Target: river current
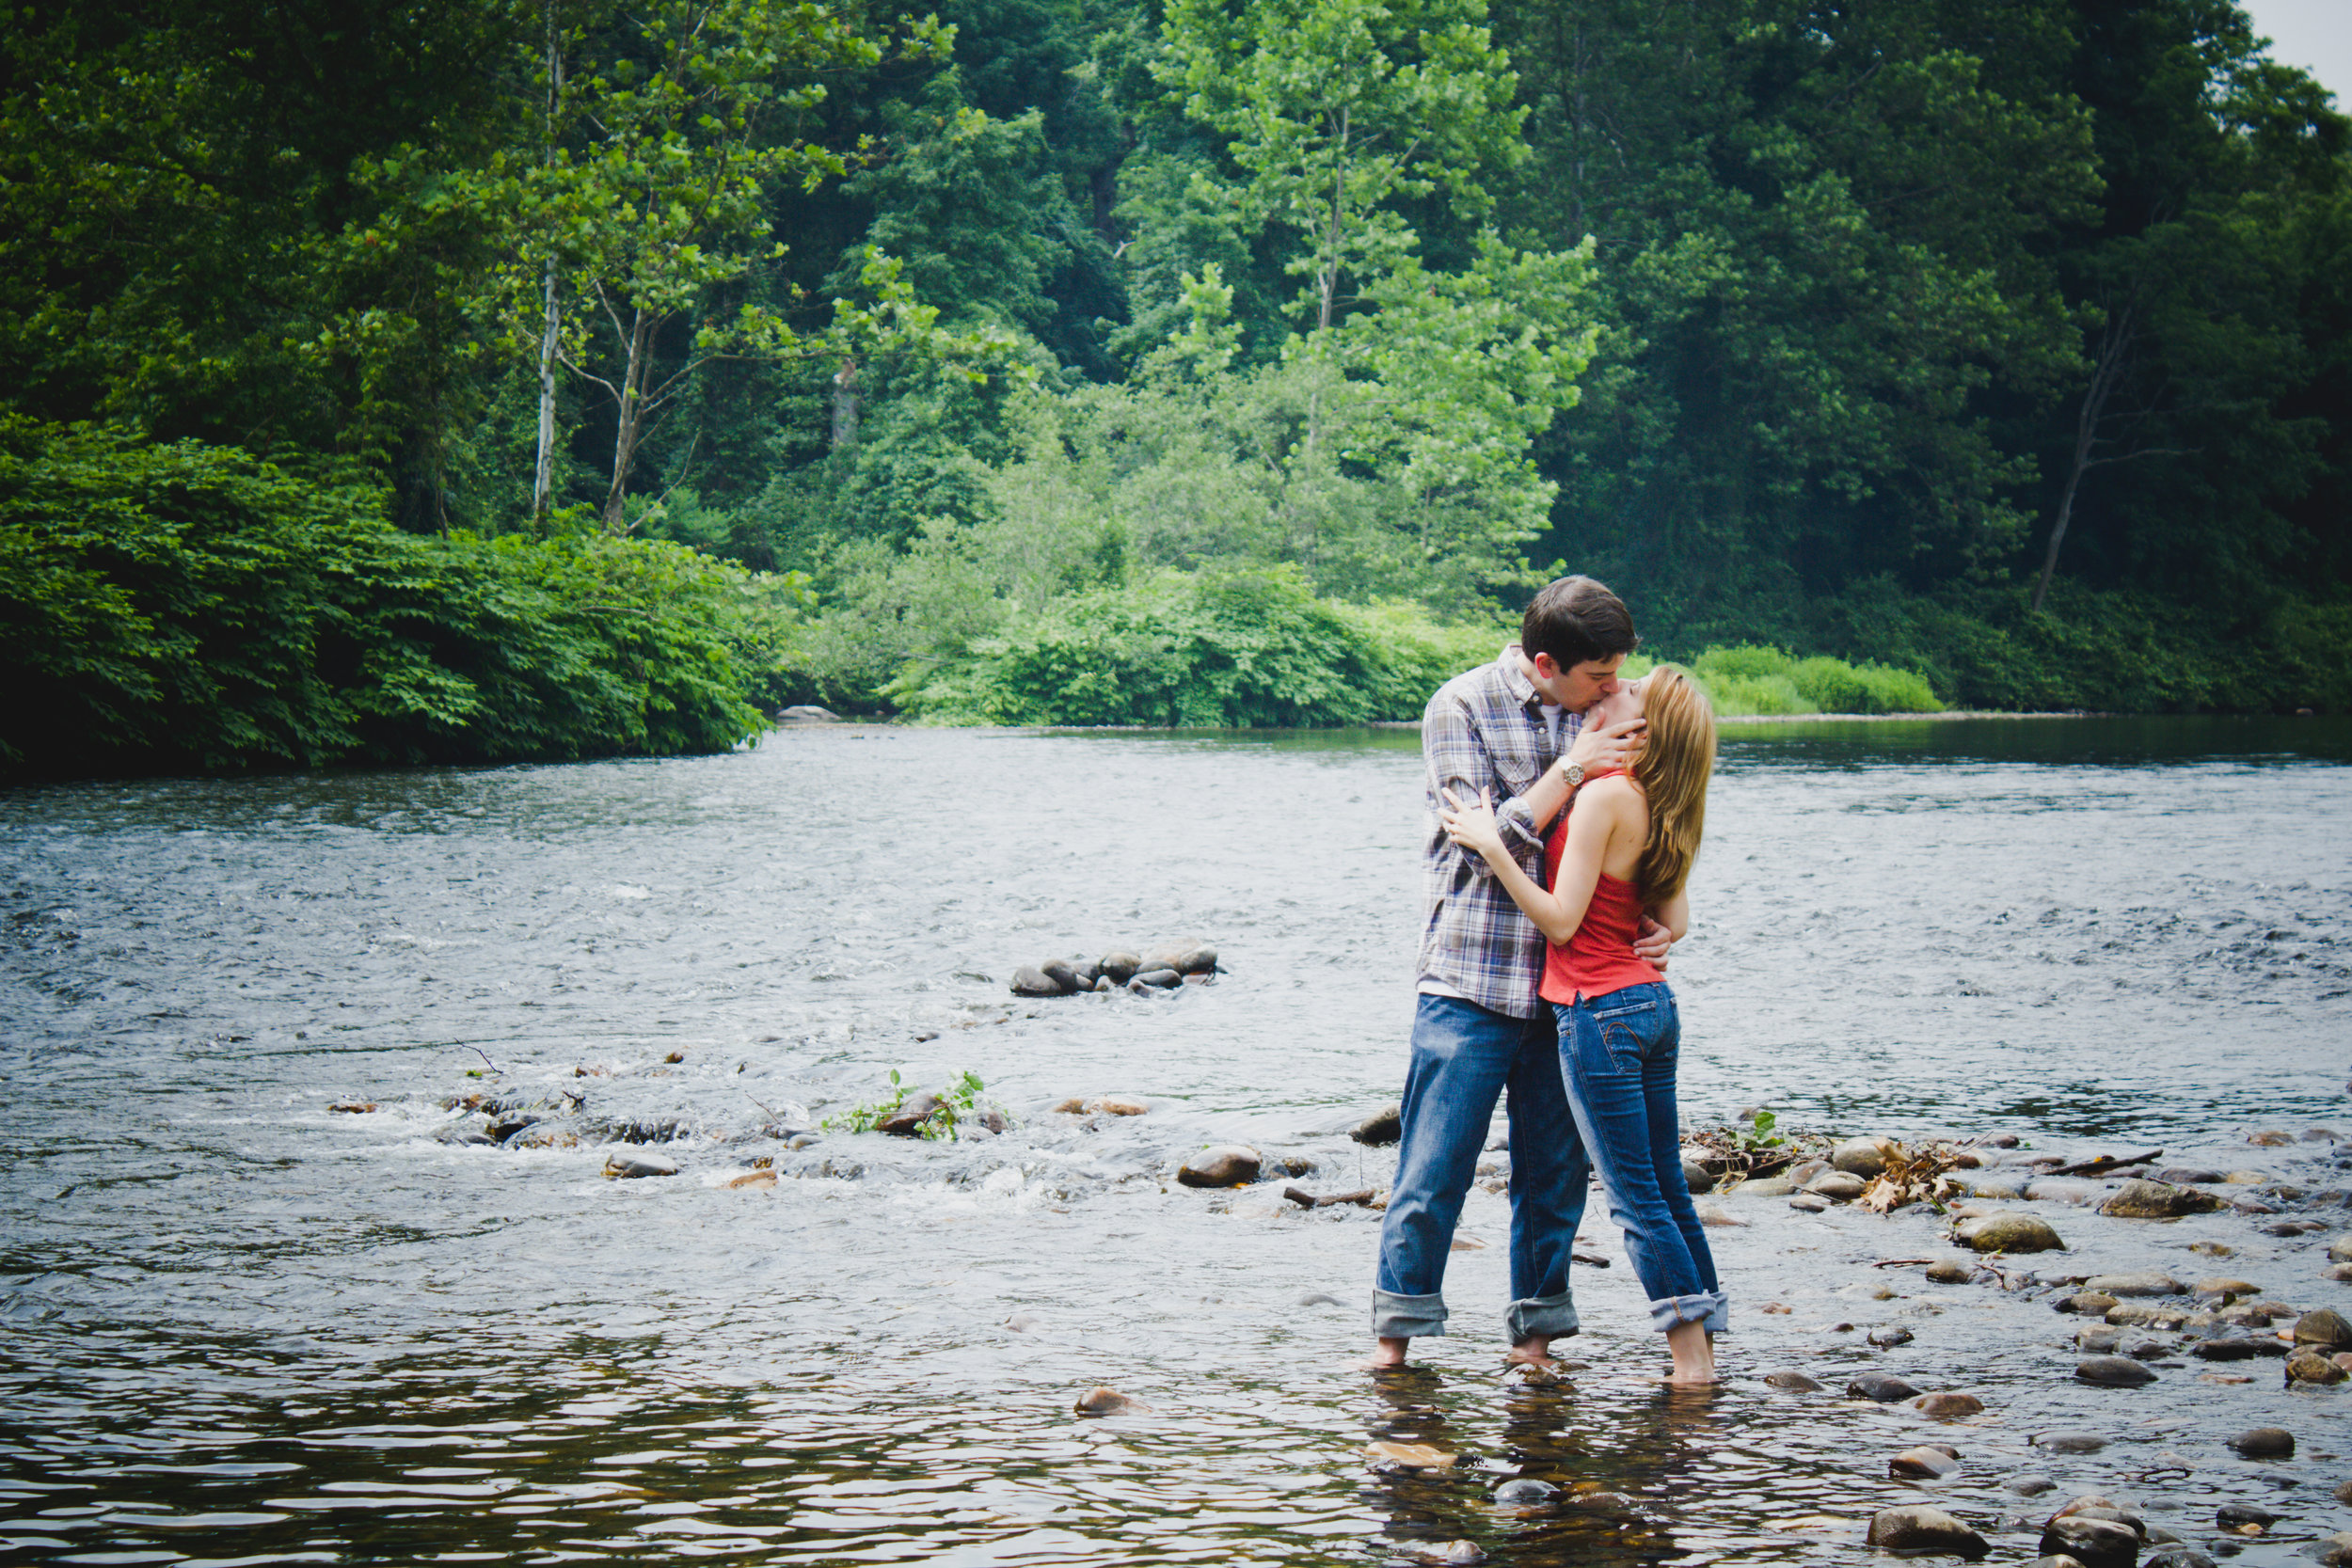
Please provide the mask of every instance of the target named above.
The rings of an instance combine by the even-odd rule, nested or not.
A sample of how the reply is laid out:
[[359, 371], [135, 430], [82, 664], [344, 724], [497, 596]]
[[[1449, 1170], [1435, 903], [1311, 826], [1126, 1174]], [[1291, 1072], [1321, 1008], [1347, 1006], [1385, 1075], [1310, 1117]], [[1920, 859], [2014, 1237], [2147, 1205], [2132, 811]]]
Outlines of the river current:
[[[0, 793], [0, 1556], [11, 1562], [550, 1562], [719, 1556], [757, 1563], [1388, 1563], [1466, 1547], [1502, 1563], [1858, 1562], [1873, 1509], [1935, 1499], [2024, 1562], [2041, 1515], [2074, 1491], [2115, 1493], [2204, 1550], [2284, 1564], [2352, 1517], [2328, 1492], [2352, 1473], [2352, 1392], [2216, 1379], [2177, 1357], [2137, 1391], [2085, 1387], [2049, 1282], [2126, 1267], [2241, 1274], [2301, 1308], [2352, 1302], [2320, 1269], [2352, 1211], [2318, 1196], [2352, 1180], [2317, 1128], [2352, 1135], [2352, 727], [2340, 721], [2044, 721], [1728, 726], [1677, 984], [1686, 1123], [1767, 1107], [1796, 1128], [1912, 1138], [2014, 1132], [2035, 1152], [2144, 1151], [2232, 1173], [2311, 1232], [2272, 1237], [2239, 1211], [2156, 1226], [2041, 1201], [2070, 1250], [2015, 1261], [2036, 1278], [1941, 1288], [1887, 1260], [1949, 1252], [1932, 1213], [1791, 1212], [1785, 1199], [1730, 1195], [1716, 1255], [1737, 1303], [1721, 1392], [1669, 1397], [1615, 1230], [1595, 1198], [1570, 1388], [1526, 1388], [1499, 1377], [1507, 1199], [1474, 1189], [1447, 1283], [1455, 1335], [1419, 1342], [1413, 1374], [1362, 1373], [1376, 1212], [1175, 1185], [1175, 1164], [1208, 1142], [1295, 1156], [1312, 1192], [1385, 1186], [1393, 1157], [1343, 1135], [1402, 1086], [1422, 827], [1417, 736], [791, 729], [735, 755], [686, 761], [66, 786]], [[1016, 964], [1186, 939], [1215, 943], [1224, 973], [1169, 996], [1012, 997]], [[1003, 1136], [937, 1143], [798, 1128], [877, 1097], [890, 1070], [927, 1087], [972, 1071], [1012, 1120]], [[1838, 1395], [1863, 1369], [1980, 1395], [1987, 1412], [1957, 1425]], [[1890, 1480], [1887, 1455], [1929, 1438], [1962, 1450], [1956, 1479]], [[2216, 1505], [2249, 1497], [2286, 1516], [2260, 1540], [2215, 1535]], [[2297, 1433], [2295, 1459], [2251, 1465], [2220, 1441], [2256, 1424]], [[1401, 1475], [1367, 1465], [1372, 1440], [1430, 1444], [1456, 1463]], [[1513, 1475], [1551, 1481], [1575, 1506], [1515, 1510], [1491, 1495]], [[610, 1154], [651, 1148], [677, 1162], [675, 1177], [606, 1180]], [[1143, 1117], [1071, 1117], [1050, 1107], [1115, 1091], [1150, 1101]], [[457, 1140], [537, 1115], [541, 1148]], [[1071, 1410], [1097, 1384], [1140, 1405], [1104, 1419]], [[1792, 1367], [1829, 1386], [1791, 1396], [1760, 1378]], [[2038, 1505], [2012, 1487], [2026, 1473], [2058, 1483]], [[1864, 1335], [1899, 1323], [1915, 1338], [1881, 1352]], [[773, 1186], [727, 1187], [764, 1159]]]

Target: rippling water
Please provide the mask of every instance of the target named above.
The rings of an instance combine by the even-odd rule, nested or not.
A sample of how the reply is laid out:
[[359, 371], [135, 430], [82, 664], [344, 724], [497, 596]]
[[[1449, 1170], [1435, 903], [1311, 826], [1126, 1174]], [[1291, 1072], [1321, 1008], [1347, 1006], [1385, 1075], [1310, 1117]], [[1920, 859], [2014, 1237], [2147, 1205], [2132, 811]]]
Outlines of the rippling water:
[[[2023, 1560], [2017, 1471], [2129, 1496], [2210, 1551], [2215, 1501], [2256, 1495], [2291, 1517], [2240, 1560], [2285, 1563], [2312, 1534], [2352, 1525], [2326, 1490], [2350, 1472], [2341, 1392], [2199, 1381], [2193, 1361], [2135, 1394], [2084, 1388], [2040, 1291], [1934, 1287], [1872, 1262], [1940, 1249], [1932, 1215], [1800, 1214], [1735, 1196], [1718, 1256], [1741, 1307], [1722, 1393], [1667, 1397], [1613, 1232], [1595, 1203], [1587, 1235], [1617, 1266], [1581, 1272], [1574, 1389], [1519, 1389], [1495, 1377], [1505, 1200], [1475, 1191], [1448, 1285], [1460, 1332], [1401, 1379], [1360, 1373], [1376, 1215], [1173, 1186], [1172, 1165], [1203, 1142], [1242, 1139], [1316, 1162], [1316, 1191], [1384, 1184], [1391, 1161], [1340, 1134], [1400, 1086], [1409, 994], [1420, 777], [1416, 736], [972, 733], [845, 727], [781, 733], [747, 754], [683, 762], [56, 788], [0, 795], [0, 1095], [11, 1139], [0, 1174], [0, 1551], [22, 1561], [529, 1560], [730, 1555], [765, 1562], [1380, 1562], [1465, 1538], [1507, 1563], [1859, 1560], [1867, 1513], [1922, 1491], [1885, 1478], [1888, 1452], [1939, 1433], [1963, 1451], [1963, 1475], [1930, 1490]], [[2346, 725], [2167, 721], [1756, 726], [1730, 730], [1677, 979], [1686, 1022], [1684, 1108], [1693, 1121], [1768, 1104], [1797, 1125], [1900, 1134], [2011, 1131], [2044, 1148], [2141, 1148], [2317, 1188], [2343, 1180], [2325, 1141], [2249, 1149], [2256, 1128], [2352, 1127], [2352, 768]], [[2145, 1227], [2059, 1211], [2073, 1251], [2036, 1260], [2044, 1277], [2124, 1265], [2241, 1273], [2306, 1307], [2352, 1297], [2317, 1275], [2328, 1233], [2272, 1239], [2238, 1214]], [[873, 1097], [891, 1068], [924, 1085], [974, 1069], [1017, 1123], [1004, 1138], [940, 1145], [837, 1134], [791, 1149], [761, 1130]], [[1017, 962], [1190, 936], [1216, 942], [1228, 974], [1173, 997], [1015, 1002], [1003, 984]], [[1834, 1396], [1862, 1365], [1984, 1396], [1988, 1413], [1956, 1428]], [[538, 1148], [462, 1144], [468, 1095], [544, 1117]], [[1363, 1444], [1392, 1436], [1460, 1454], [1453, 1471], [1398, 1478], [1366, 1468]], [[679, 1177], [604, 1181], [612, 1136], [661, 1137]], [[1522, 1515], [1487, 1497], [1512, 1473], [1547, 1478], [1599, 1500]], [[2298, 1431], [2296, 1461], [2249, 1467], [2217, 1439], [2254, 1423]], [[1061, 1117], [1055, 1101], [1114, 1090], [1152, 1101], [1140, 1118]], [[1100, 1383], [1150, 1408], [1080, 1420], [1071, 1400]], [[2101, 1453], [2059, 1455], [2030, 1441], [2056, 1429], [2105, 1434]], [[1804, 1366], [1832, 1392], [1788, 1397], [1757, 1377]], [[1882, 1354], [1861, 1341], [1873, 1323], [1909, 1324], [1915, 1341]], [[769, 1191], [723, 1186], [762, 1157], [783, 1176]]]

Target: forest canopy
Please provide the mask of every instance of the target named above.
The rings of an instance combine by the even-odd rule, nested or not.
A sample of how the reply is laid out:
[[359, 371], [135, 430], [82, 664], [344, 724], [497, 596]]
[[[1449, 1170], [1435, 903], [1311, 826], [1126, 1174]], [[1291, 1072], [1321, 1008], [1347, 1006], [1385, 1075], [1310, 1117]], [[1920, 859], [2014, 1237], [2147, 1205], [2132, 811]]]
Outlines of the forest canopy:
[[2188, 711], [2352, 710], [2352, 131], [2316, 82], [2275, 62], [2230, 0], [1902, 0], [1848, 8], [1777, 0], [960, 0], [930, 10], [717, 0], [61, 1], [0, 17], [0, 652], [24, 702], [0, 733], [0, 766], [12, 773], [575, 756], [725, 748], [791, 700], [956, 721], [1327, 723], [1413, 715], [1437, 681], [1498, 646], [1532, 587], [1563, 569], [1603, 578], [1634, 608], [1648, 652], [1697, 661], [1727, 700], [1806, 702], [1799, 688], [1905, 705]]

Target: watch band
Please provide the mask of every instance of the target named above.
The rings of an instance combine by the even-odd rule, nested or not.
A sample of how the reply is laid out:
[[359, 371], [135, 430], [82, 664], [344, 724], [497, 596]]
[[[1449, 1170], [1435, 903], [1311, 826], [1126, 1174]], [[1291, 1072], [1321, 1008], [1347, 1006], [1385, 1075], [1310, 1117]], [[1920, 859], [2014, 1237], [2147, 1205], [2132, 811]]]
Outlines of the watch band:
[[1584, 777], [1584, 768], [1581, 764], [1573, 761], [1566, 761], [1564, 769], [1564, 779], [1572, 793], [1580, 788]]

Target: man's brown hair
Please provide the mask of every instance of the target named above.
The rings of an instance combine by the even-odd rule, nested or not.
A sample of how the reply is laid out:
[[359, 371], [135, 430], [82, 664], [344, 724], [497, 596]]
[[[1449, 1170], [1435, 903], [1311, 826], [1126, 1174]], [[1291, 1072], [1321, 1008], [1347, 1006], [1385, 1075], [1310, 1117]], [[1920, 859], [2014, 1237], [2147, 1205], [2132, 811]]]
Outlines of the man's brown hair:
[[1581, 575], [1554, 579], [1539, 591], [1523, 614], [1520, 641], [1522, 652], [1530, 657], [1548, 653], [1564, 671], [1584, 662], [1632, 654], [1639, 641], [1625, 604], [1600, 582]]

